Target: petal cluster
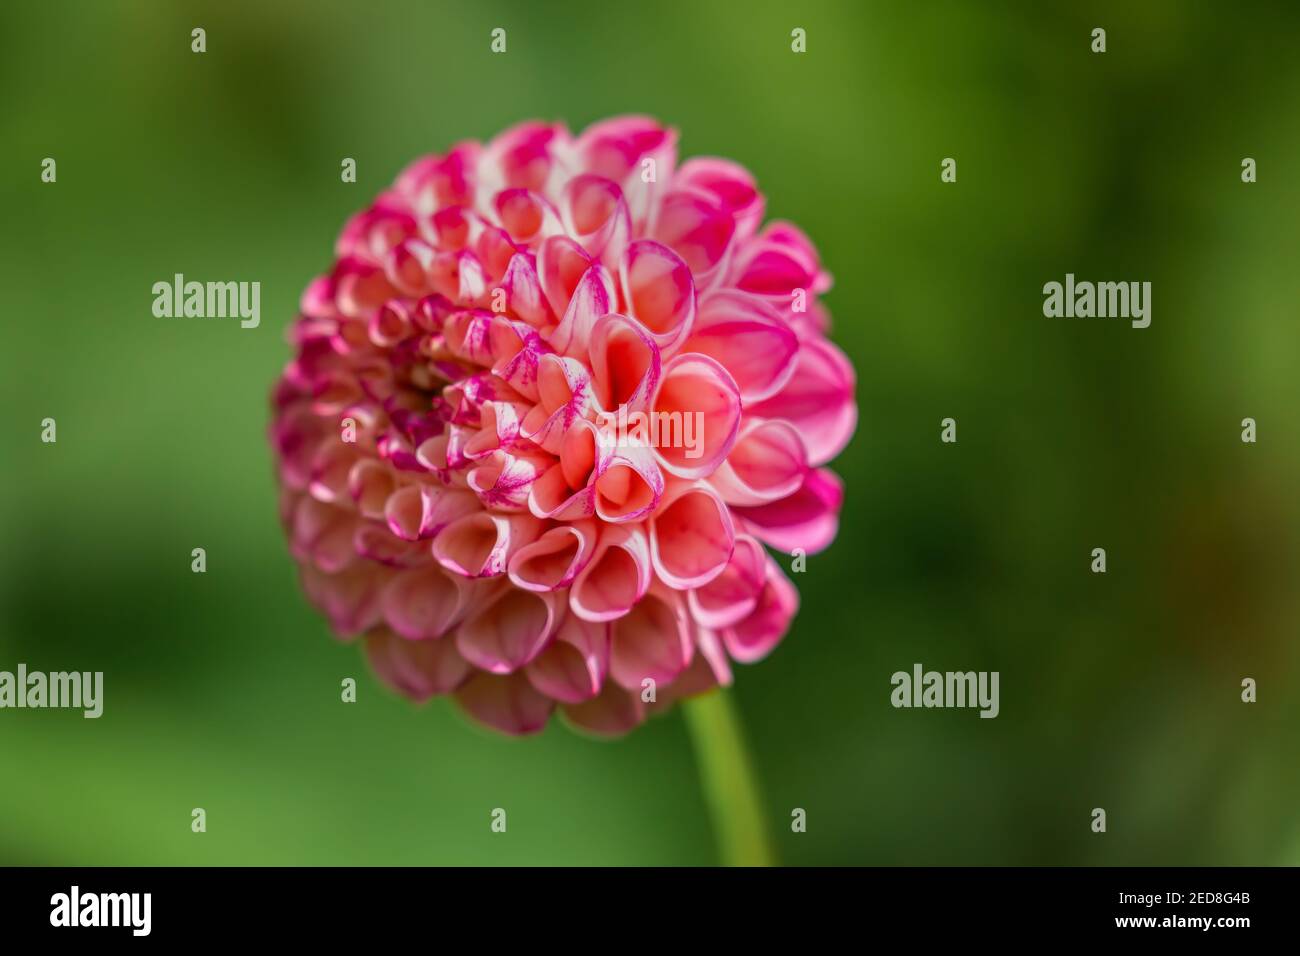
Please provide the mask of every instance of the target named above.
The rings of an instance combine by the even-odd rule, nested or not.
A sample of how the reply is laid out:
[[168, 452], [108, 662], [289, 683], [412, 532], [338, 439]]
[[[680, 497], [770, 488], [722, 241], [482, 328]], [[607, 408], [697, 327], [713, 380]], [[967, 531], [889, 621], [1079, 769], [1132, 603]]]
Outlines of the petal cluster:
[[343, 639], [359, 638], [378, 677], [416, 701], [448, 693], [475, 719], [509, 734], [537, 732], [558, 708], [572, 725], [600, 735], [622, 734], [674, 700], [731, 681], [730, 664], [764, 658], [784, 636], [798, 607], [797, 592], [766, 548], [813, 553], [829, 545], [837, 530], [842, 484], [824, 465], [842, 450], [857, 423], [852, 367], [826, 336], [828, 317], [818, 298], [831, 284], [808, 237], [788, 222], [762, 223], [765, 202], [748, 171], [726, 160], [699, 157], [677, 164], [676, 133], [647, 118], [623, 116], [596, 124], [574, 138], [563, 126], [526, 122], [483, 144], [469, 142], [414, 162], [338, 237], [333, 268], [307, 286], [290, 337], [295, 353], [274, 390], [271, 435], [282, 490], [281, 515], [306, 593]]

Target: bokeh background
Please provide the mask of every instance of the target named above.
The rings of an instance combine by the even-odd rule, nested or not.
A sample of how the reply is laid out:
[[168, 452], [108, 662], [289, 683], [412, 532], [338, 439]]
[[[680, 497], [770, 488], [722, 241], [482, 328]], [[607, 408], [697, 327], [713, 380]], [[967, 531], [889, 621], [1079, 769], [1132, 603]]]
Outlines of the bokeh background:
[[[795, 864], [1300, 864], [1300, 330], [1300, 122], [1300, 8], [1293, 4], [775, 3], [708, 0], [582, 5], [530, 2], [18, 2], [0, 7], [0, 669], [105, 671], [105, 713], [0, 710], [0, 862], [14, 864], [707, 864], [717, 859], [683, 720], [671, 713], [616, 744], [589, 741], [554, 723], [537, 739], [505, 740], [468, 725], [445, 700], [418, 709], [384, 690], [302, 599], [281, 534], [266, 438], [267, 392], [289, 352], [282, 338], [304, 284], [327, 265], [337, 230], [413, 157], [535, 117], [565, 119], [573, 129], [615, 113], [648, 112], [680, 128], [683, 155], [725, 154], [756, 172], [773, 214], [802, 224], [834, 274], [834, 335], [859, 370], [860, 432], [836, 465], [848, 488], [839, 540], [797, 577], [804, 608], [786, 642], [763, 664], [741, 669], [736, 689], [782, 861]], [[1001, 714], [891, 709], [889, 676], [912, 666], [1001, 671]], [[1043, 318], [1041, 286], [1069, 271], [1083, 279], [1152, 281], [1153, 324]], [[179, 271], [191, 278], [262, 282], [262, 324], [153, 318], [151, 285]], [[491, 808], [508, 808], [508, 835], [489, 833]], [[489, 30], [508, 29], [508, 54], [489, 53]], [[1109, 573], [1089, 573], [1091, 548], [1107, 548]], [[340, 704], [339, 682], [357, 677], [359, 703]], [[940, 444], [939, 421], [957, 418], [959, 443]], [[958, 183], [940, 184], [941, 158], [958, 159]], [[1089, 52], [1092, 27], [1108, 29], [1108, 53]], [[190, 833], [190, 808], [207, 809], [208, 833]], [[1091, 808], [1107, 808], [1109, 833], [1090, 832]], [[358, 159], [358, 183], [340, 183], [342, 157]], [[191, 548], [207, 548], [208, 573], [190, 573]], [[1239, 701], [1244, 676], [1259, 681], [1258, 704]], [[190, 53], [192, 27], [207, 29], [208, 53]], [[58, 444], [39, 442], [44, 417], [57, 418]], [[1245, 416], [1259, 421], [1258, 444], [1239, 441]], [[45, 156], [57, 158], [58, 184], [39, 182]], [[1244, 156], [1258, 160], [1258, 184], [1240, 182]], [[808, 811], [807, 833], [789, 832], [793, 807]], [[793, 27], [807, 30], [808, 53], [790, 52]]]

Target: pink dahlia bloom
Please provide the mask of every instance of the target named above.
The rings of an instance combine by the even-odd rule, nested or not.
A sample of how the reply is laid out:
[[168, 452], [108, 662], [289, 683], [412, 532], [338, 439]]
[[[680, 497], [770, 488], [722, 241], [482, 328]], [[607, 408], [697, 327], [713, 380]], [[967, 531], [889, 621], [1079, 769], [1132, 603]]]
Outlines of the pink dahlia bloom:
[[647, 118], [621, 117], [596, 124], [575, 138], [559, 125], [525, 122], [484, 145], [469, 142], [417, 161], [341, 232], [332, 271], [309, 284], [290, 337], [296, 352], [275, 389], [271, 440], [278, 457], [282, 517], [307, 595], [345, 640], [359, 637], [378, 677], [415, 701], [450, 693], [473, 718], [510, 734], [537, 732], [558, 707], [571, 724], [598, 734], [622, 734], [674, 700], [731, 681], [731, 662], [759, 661], [783, 638], [797, 609], [798, 593], [766, 549], [820, 551], [836, 534], [842, 484], [824, 465], [844, 447], [856, 424], [853, 368], [825, 335], [829, 318], [817, 298], [831, 286], [811, 241], [792, 224], [761, 224], [765, 203], [748, 171], [724, 159], [697, 158], [676, 164], [676, 133]]

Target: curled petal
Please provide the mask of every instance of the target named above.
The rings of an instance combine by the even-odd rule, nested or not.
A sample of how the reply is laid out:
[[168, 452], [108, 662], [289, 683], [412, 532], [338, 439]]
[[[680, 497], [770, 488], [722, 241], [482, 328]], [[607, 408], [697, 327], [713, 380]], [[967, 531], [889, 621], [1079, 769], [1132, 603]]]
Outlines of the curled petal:
[[524, 591], [507, 587], [489, 604], [470, 616], [458, 629], [456, 642], [461, 655], [473, 664], [493, 674], [509, 674], [524, 666], [538, 655], [552, 636], [562, 604], [561, 599], [551, 594]]
[[609, 677], [626, 690], [641, 692], [644, 680], [652, 680], [657, 685], [668, 685], [684, 671], [692, 660], [693, 646], [683, 600], [677, 593], [666, 589], [657, 589], [645, 595], [628, 613], [611, 624]]
[[559, 323], [549, 334], [548, 343], [556, 352], [578, 356], [585, 355], [591, 336], [592, 329], [597, 320], [613, 311], [615, 291], [613, 283], [607, 271], [600, 264], [593, 264], [583, 276], [567, 306]]
[[652, 118], [641, 116], [623, 116], [597, 123], [584, 130], [575, 146], [583, 167], [595, 174], [609, 179], [619, 184], [626, 199], [636, 234], [644, 234], [652, 223], [661, 186], [673, 180], [676, 157], [677, 131], [665, 128]]
[[609, 625], [588, 622], [569, 613], [558, 629], [552, 642], [526, 666], [525, 675], [537, 690], [563, 703], [576, 704], [600, 694], [608, 667], [609, 645]]
[[744, 506], [759, 505], [790, 496], [802, 486], [808, 467], [807, 454], [798, 430], [788, 422], [780, 420], [765, 421], [751, 418], [743, 423], [736, 442], [728, 456], [709, 480], [728, 504]]
[[735, 220], [719, 200], [711, 193], [696, 189], [674, 189], [666, 196], [655, 224], [653, 238], [673, 249], [686, 263], [694, 277], [696, 288], [701, 291], [709, 289], [720, 280], [725, 273], [733, 243]]
[[370, 522], [363, 522], [358, 524], [354, 532], [353, 545], [355, 551], [360, 556], [393, 568], [406, 568], [429, 564], [432, 560], [427, 547], [418, 542], [407, 541], [396, 537], [384, 526]]
[[430, 284], [437, 293], [461, 304], [471, 304], [479, 302], [485, 295], [487, 288], [487, 278], [481, 264], [475, 255], [468, 251], [452, 252], [448, 251], [435, 254], [430, 273]]
[[589, 353], [595, 399], [599, 407], [609, 412], [624, 410], [630, 413], [645, 410], [649, 406], [662, 374], [660, 351], [653, 338], [642, 326], [625, 316], [613, 313], [598, 320], [592, 332]]
[[470, 592], [468, 585], [461, 579], [455, 578], [434, 565], [406, 570], [391, 576], [382, 593], [381, 601], [385, 620], [394, 632], [409, 640], [423, 641], [441, 637], [457, 623], [465, 611]]
[[348, 493], [348, 476], [359, 454], [354, 445], [347, 443], [325, 442], [320, 446], [313, 460], [308, 491], [317, 500], [327, 503], [346, 503], [350, 501]]
[[688, 607], [694, 620], [704, 628], [715, 630], [733, 625], [749, 615], [755, 608], [767, 574], [767, 556], [760, 543], [750, 535], [740, 534], [735, 537], [735, 547], [722, 573], [709, 582], [688, 594]]
[[551, 316], [532, 258], [528, 255], [516, 253], [511, 258], [500, 285], [505, 294], [505, 306], [515, 315], [534, 327], [540, 327], [549, 321]]
[[549, 350], [539, 334], [524, 322], [508, 320], [498, 315], [490, 326], [489, 343], [493, 359], [492, 372], [521, 395], [535, 402], [538, 397], [538, 387], [537, 383], [539, 360]]
[[717, 197], [723, 207], [735, 218], [737, 240], [743, 241], [753, 235], [761, 221], [765, 205], [763, 196], [758, 192], [755, 180], [749, 172], [741, 166], [728, 160], [712, 157], [695, 157], [684, 163], [674, 178], [674, 186], [706, 191]]
[[436, 561], [455, 574], [470, 578], [491, 577], [504, 573], [509, 558], [515, 551], [539, 537], [542, 526], [540, 521], [528, 514], [501, 515], [481, 511], [461, 518], [448, 525], [433, 538], [432, 552]]
[[827, 469], [809, 470], [799, 490], [783, 499], [755, 507], [737, 508], [733, 511], [756, 537], [772, 547], [788, 553], [800, 548], [808, 555], [823, 550], [834, 540], [838, 527], [838, 515], [843, 499], [842, 485], [839, 479]]
[[444, 339], [449, 350], [458, 357], [475, 364], [490, 366], [494, 360], [491, 337], [494, 315], [485, 311], [462, 311], [454, 313], [447, 318], [444, 325]]
[[628, 313], [646, 329], [660, 350], [668, 352], [690, 333], [696, 314], [695, 286], [691, 271], [686, 262], [669, 247], [658, 242], [642, 239], [631, 244], [622, 258], [619, 270], [620, 288]]
[[290, 544], [295, 557], [303, 561], [309, 561], [326, 574], [333, 574], [343, 570], [355, 560], [356, 554], [353, 541], [356, 524], [356, 517], [347, 510], [323, 503], [311, 497], [303, 497], [298, 503], [292, 517]]
[[521, 434], [553, 455], [560, 452], [565, 438], [576, 420], [585, 417], [594, 406], [590, 376], [584, 363], [574, 358], [554, 355], [544, 355], [538, 364], [538, 385], [539, 401], [527, 414], [521, 426]]
[[798, 228], [789, 223], [773, 222], [755, 239], [750, 241], [738, 255], [731, 271], [731, 284], [743, 291], [765, 297], [782, 310], [790, 307], [797, 291], [803, 292], [806, 300], [828, 290], [831, 285], [831, 277], [822, 270], [814, 245]]
[[[436, 250], [418, 238], [411, 238], [400, 243], [387, 254], [384, 260], [385, 274], [394, 288], [409, 296], [420, 296], [430, 291], [432, 267]], [[376, 345], [389, 346], [391, 342], [376, 341]], [[376, 337], [372, 325], [372, 341]]]
[[537, 517], [570, 521], [591, 516], [594, 512], [594, 479], [603, 457], [609, 452], [601, 446], [595, 424], [580, 418], [564, 437], [558, 463], [545, 472], [530, 488], [528, 506], [531, 513]]
[[439, 208], [472, 200], [474, 170], [478, 163], [480, 148], [477, 143], [464, 143], [456, 146], [445, 156], [427, 156], [414, 161], [399, 175], [396, 185], [398, 192], [405, 196], [414, 208], [426, 215]]
[[485, 149], [480, 160], [479, 171], [480, 177], [489, 188], [498, 183], [508, 187], [544, 192], [556, 166], [556, 154], [569, 138], [562, 126], [529, 121], [517, 125], [499, 134]]
[[563, 317], [583, 277], [591, 267], [592, 260], [577, 242], [566, 236], [552, 236], [543, 240], [537, 252], [537, 269], [542, 290], [552, 313]]
[[563, 226], [556, 210], [543, 196], [525, 189], [514, 188], [501, 191], [494, 199], [493, 205], [499, 221], [513, 243], [522, 246], [530, 246], [539, 243], [548, 236], [562, 234]]
[[551, 456], [519, 450], [515, 452], [495, 451], [467, 473], [467, 486], [477, 494], [485, 507], [500, 512], [525, 511], [527, 507], [532, 486], [550, 466], [553, 460]]
[[640, 691], [628, 691], [612, 683], [606, 683], [598, 695], [580, 703], [563, 705], [562, 711], [565, 721], [575, 728], [598, 737], [616, 737], [621, 736], [636, 728], [645, 720], [647, 709], [640, 696]]
[[481, 511], [481, 505], [472, 493], [430, 484], [409, 484], [395, 490], [388, 498], [384, 507], [384, 516], [390, 530], [399, 538], [409, 541], [432, 538], [452, 523], [463, 517]]
[[360, 561], [340, 573], [325, 573], [309, 565], [301, 566], [301, 578], [304, 591], [313, 604], [326, 614], [335, 633], [345, 640], [365, 632], [380, 623], [382, 616], [380, 598], [384, 569], [377, 565]]
[[438, 252], [459, 252], [467, 249], [470, 245], [473, 234], [483, 228], [478, 219], [465, 206], [451, 205], [442, 208], [421, 223], [421, 233]]
[[386, 684], [399, 693], [418, 702], [424, 702], [434, 696], [455, 690], [470, 675], [471, 667], [457, 652], [454, 642], [448, 640], [408, 641], [382, 627], [370, 631], [365, 638], [365, 653], [377, 676]]
[[365, 318], [374, 310], [399, 293], [389, 281], [381, 266], [365, 262], [355, 257], [339, 259], [331, 276], [335, 291], [334, 300], [339, 311], [343, 316], [351, 318]]
[[501, 676], [481, 671], [473, 676], [455, 692], [456, 701], [463, 711], [478, 722], [506, 734], [525, 735], [542, 731], [555, 705], [554, 701], [536, 690], [521, 672]]
[[695, 484], [680, 484], [671, 490], [649, 524], [652, 560], [659, 579], [673, 588], [683, 590], [701, 587], [723, 573], [733, 553], [735, 533], [729, 509], [712, 487], [703, 482]]
[[800, 342], [795, 333], [777, 313], [759, 299], [730, 289], [709, 294], [705, 300], [691, 334], [681, 347], [682, 352], [710, 355], [725, 367], [735, 380], [747, 407], [775, 394], [785, 386], [795, 371]]
[[742, 405], [739, 389], [729, 373], [715, 360], [700, 354], [681, 353], [667, 364], [651, 404], [651, 413], [657, 418], [660, 437], [657, 449], [658, 458], [666, 471], [683, 478], [700, 478], [712, 474], [729, 453], [736, 440], [740, 426]]
[[545, 532], [539, 539], [515, 552], [508, 565], [508, 574], [511, 582], [521, 589], [541, 592], [567, 588], [588, 563], [595, 549], [598, 529], [594, 521], [584, 520], [568, 524], [559, 525]]
[[631, 219], [622, 191], [617, 183], [601, 176], [586, 174], [571, 179], [565, 188], [563, 210], [568, 233], [577, 240], [587, 254], [612, 268], [616, 266], [627, 247], [631, 237]]
[[831, 460], [844, 448], [856, 427], [857, 409], [854, 397], [855, 382], [852, 366], [842, 352], [827, 340], [803, 342], [800, 348], [794, 373], [779, 393], [746, 409], [757, 417], [786, 420], [795, 426], [807, 449], [810, 464], [816, 466]]
[[490, 400], [484, 402], [480, 408], [480, 427], [477, 433], [463, 445], [463, 455], [470, 461], [476, 461], [512, 444], [519, 436], [521, 421], [530, 409], [527, 403]]
[[636, 522], [648, 517], [658, 506], [664, 491], [665, 482], [652, 448], [647, 445], [623, 441], [613, 446], [611, 454], [603, 459], [594, 485], [596, 513], [602, 520], [613, 523]]
[[743, 663], [755, 662], [768, 655], [785, 635], [799, 605], [798, 592], [774, 561], [769, 559], [766, 580], [754, 610], [740, 622], [721, 631], [721, 638], [728, 652], [734, 660]]
[[652, 565], [648, 540], [643, 528], [635, 525], [604, 525], [592, 559], [574, 581], [569, 597], [570, 609], [580, 618], [594, 622], [610, 621], [628, 614], [642, 599], [650, 585], [652, 577]]

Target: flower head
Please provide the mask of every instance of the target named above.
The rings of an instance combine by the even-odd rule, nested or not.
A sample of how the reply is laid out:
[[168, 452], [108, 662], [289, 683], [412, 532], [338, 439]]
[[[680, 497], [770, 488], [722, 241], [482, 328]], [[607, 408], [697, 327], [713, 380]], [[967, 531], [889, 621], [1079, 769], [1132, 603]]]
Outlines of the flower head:
[[842, 485], [824, 465], [847, 443], [857, 421], [852, 367], [825, 335], [829, 317], [817, 298], [831, 286], [811, 241], [788, 222], [761, 223], [765, 202], [749, 172], [729, 161], [701, 157], [676, 164], [676, 133], [645, 117], [620, 117], [596, 124], [575, 138], [561, 126], [530, 122], [511, 128], [486, 145], [470, 142], [416, 161], [341, 233], [332, 270], [308, 285], [290, 337], [296, 351], [275, 388], [270, 438], [278, 458], [282, 517], [307, 595], [344, 639], [359, 638], [378, 677], [412, 699], [450, 693], [471, 716], [508, 734], [538, 731], [557, 708], [579, 728], [600, 734], [622, 734], [675, 699], [732, 681], [731, 663], [762, 659], [783, 638], [798, 607], [797, 591], [765, 548], [811, 553], [828, 546], [836, 532]]

